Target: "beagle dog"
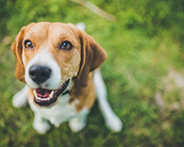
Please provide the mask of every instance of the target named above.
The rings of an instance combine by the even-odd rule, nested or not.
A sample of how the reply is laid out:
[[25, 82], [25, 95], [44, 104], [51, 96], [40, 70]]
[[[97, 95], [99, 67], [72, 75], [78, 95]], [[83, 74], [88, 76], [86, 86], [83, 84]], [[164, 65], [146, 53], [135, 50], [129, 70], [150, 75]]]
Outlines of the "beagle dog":
[[99, 105], [105, 119], [106, 126], [111, 130], [118, 133], [122, 128], [122, 122], [113, 112], [106, 98], [106, 89], [100, 73], [99, 67], [105, 60], [107, 55], [105, 51], [92, 37], [85, 33], [83, 24], [78, 24], [78, 27], [71, 24], [43, 22], [38, 23], [32, 23], [26, 26], [21, 29], [11, 47], [12, 51], [17, 59], [16, 69], [15, 74], [16, 78], [22, 82], [26, 83], [26, 86], [13, 97], [13, 105], [16, 107], [21, 107], [27, 105], [27, 100], [34, 113], [33, 127], [38, 133], [43, 134], [50, 129], [50, 123], [57, 127], [63, 122], [69, 121], [69, 126], [74, 133], [81, 130], [86, 126], [86, 118], [97, 97]]

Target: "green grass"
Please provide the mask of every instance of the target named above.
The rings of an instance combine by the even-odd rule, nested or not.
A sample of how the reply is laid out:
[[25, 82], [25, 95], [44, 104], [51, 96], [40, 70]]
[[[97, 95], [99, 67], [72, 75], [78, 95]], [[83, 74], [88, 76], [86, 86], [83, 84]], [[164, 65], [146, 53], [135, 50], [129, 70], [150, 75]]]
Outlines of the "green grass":
[[[102, 9], [114, 15], [117, 20], [112, 22], [98, 16], [82, 6], [72, 2], [64, 0], [32, 1], [10, 0], [5, 1], [0, 0], [1, 9], [0, 10], [0, 39], [2, 40], [6, 36], [11, 36], [11, 43], [21, 28], [31, 22], [48, 21], [55, 22], [76, 23], [82, 21], [86, 24], [88, 34], [94, 37], [99, 44], [108, 52], [108, 58], [102, 66], [102, 74], [108, 90], [108, 98], [111, 105], [116, 114], [120, 117], [124, 124], [123, 129], [120, 133], [115, 134], [111, 132], [105, 127], [104, 122], [97, 103], [94, 106], [88, 117], [85, 129], [78, 133], [72, 133], [69, 128], [67, 123], [61, 124], [59, 128], [52, 127], [50, 131], [44, 135], [38, 135], [33, 128], [32, 125], [34, 115], [28, 106], [24, 108], [17, 109], [13, 107], [11, 102], [13, 95], [23, 87], [23, 84], [16, 80], [14, 75], [15, 65], [15, 59], [10, 49], [10, 44], [6, 45], [1, 41], [0, 46], [0, 94], [1, 98], [0, 107], [0, 146], [24, 146], [29, 147], [46, 146], [60, 146], [64, 147], [77, 146], [84, 147], [88, 146], [103, 147], [118, 147], [122, 146], [137, 147], [166, 147], [173, 146], [177, 147], [184, 146], [184, 113], [182, 101], [183, 99], [183, 89], [175, 86], [168, 91], [167, 86], [162, 80], [167, 74], [170, 69], [176, 70], [182, 74], [184, 63], [184, 45], [183, 41], [184, 35], [183, 23], [184, 17], [184, 2], [181, 0], [172, 1], [156, 0], [142, 0], [138, 1], [134, 0], [127, 1], [119, 0], [112, 1], [108, 0], [89, 0]], [[162, 110], [157, 104], [154, 97], [157, 91], [161, 91], [166, 106]], [[179, 108], [174, 110], [173, 106], [179, 102]]]

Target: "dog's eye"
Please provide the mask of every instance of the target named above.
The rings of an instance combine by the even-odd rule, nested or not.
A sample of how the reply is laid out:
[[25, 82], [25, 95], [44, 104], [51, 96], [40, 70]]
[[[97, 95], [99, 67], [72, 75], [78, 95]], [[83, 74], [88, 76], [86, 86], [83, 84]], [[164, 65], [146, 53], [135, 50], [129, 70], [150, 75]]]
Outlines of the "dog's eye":
[[31, 41], [28, 40], [27, 39], [24, 43], [25, 48], [29, 49], [33, 48], [33, 45]]
[[60, 47], [60, 49], [68, 50], [73, 48], [72, 44], [70, 43], [72, 42], [66, 41], [62, 43]]

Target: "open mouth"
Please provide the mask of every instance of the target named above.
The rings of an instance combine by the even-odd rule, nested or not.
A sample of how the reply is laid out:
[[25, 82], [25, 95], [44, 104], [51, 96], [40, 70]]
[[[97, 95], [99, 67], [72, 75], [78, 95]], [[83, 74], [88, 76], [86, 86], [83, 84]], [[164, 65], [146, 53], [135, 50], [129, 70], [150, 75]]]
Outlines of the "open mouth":
[[53, 90], [38, 88], [33, 90], [34, 96], [34, 102], [40, 106], [49, 106], [56, 102], [58, 97], [63, 93], [69, 84], [70, 79], [66, 80], [58, 89], [54, 90]]

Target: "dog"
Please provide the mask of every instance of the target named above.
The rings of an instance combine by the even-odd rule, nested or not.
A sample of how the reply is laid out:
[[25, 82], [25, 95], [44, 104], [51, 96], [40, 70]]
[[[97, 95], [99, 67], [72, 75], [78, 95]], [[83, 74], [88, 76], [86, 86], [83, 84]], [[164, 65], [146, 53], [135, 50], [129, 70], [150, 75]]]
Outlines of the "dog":
[[34, 113], [33, 128], [40, 134], [45, 134], [50, 128], [51, 123], [57, 128], [63, 122], [69, 121], [69, 126], [73, 132], [77, 132], [83, 129], [86, 124], [86, 118], [97, 97], [100, 108], [104, 117], [106, 126], [111, 130], [115, 132], [121, 131], [122, 127], [122, 122], [113, 112], [106, 98], [106, 90], [100, 71], [99, 67], [105, 60], [107, 56], [106, 51], [89, 35], [84, 31], [85, 27], [82, 23], [77, 24], [76, 26], [70, 23], [66, 24], [62, 23], [38, 22], [40, 23], [32, 23], [25, 26], [20, 30], [12, 44], [11, 48], [17, 60], [15, 74], [17, 79], [26, 84], [23, 89], [13, 96], [13, 105], [18, 108], [26, 105], [27, 101]]

